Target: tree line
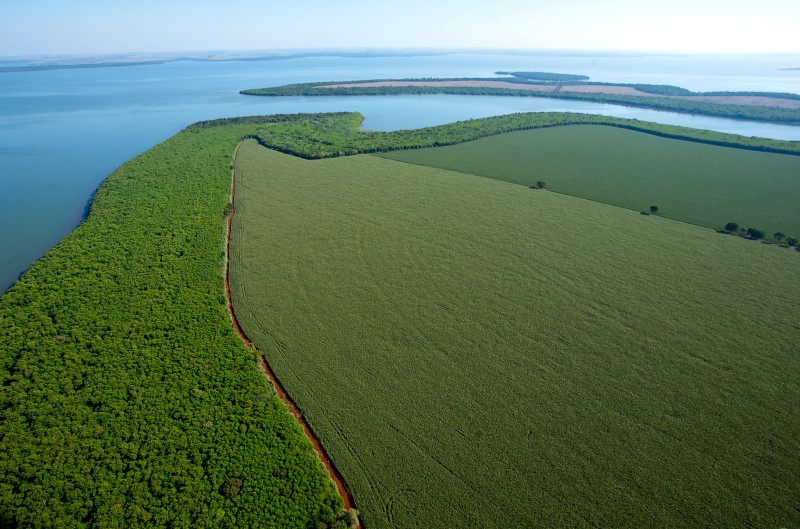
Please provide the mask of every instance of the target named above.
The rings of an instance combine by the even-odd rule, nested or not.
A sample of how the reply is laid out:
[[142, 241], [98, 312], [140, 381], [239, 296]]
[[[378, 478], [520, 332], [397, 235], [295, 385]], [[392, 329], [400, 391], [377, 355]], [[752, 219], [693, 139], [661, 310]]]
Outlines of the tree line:
[[[744, 228], [735, 222], [729, 222], [724, 226], [723, 230], [728, 233], [750, 238], [754, 240], [760, 240], [765, 239], [766, 235], [763, 231], [753, 227]], [[772, 235], [772, 241], [779, 244], [783, 244], [789, 247], [798, 247], [798, 239], [794, 237], [788, 236], [782, 232], [778, 231]]]
[[301, 121], [265, 123], [256, 134], [256, 139], [266, 147], [307, 159], [315, 159], [358, 154], [451, 145], [507, 132], [568, 125], [600, 125], [617, 127], [667, 138], [678, 139], [714, 145], [785, 154], [800, 155], [800, 143], [789, 141], [749, 137], [598, 115], [553, 112], [549, 113], [522, 113], [468, 120], [443, 125], [412, 130], [387, 132], [361, 131], [359, 127], [364, 117], [356, 113], [314, 114]]

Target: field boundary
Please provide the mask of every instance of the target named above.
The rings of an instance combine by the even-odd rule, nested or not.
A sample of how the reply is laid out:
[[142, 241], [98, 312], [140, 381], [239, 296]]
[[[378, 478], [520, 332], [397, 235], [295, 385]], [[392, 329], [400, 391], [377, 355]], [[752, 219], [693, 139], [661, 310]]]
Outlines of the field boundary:
[[[287, 407], [289, 411], [297, 420], [301, 426], [305, 435], [311, 442], [318, 457], [325, 468], [343, 501], [345, 511], [355, 508], [354, 500], [341, 475], [334, 465], [321, 443], [298, 408], [266, 361], [264, 355], [260, 353], [243, 330], [236, 316], [231, 297], [229, 276], [230, 268], [230, 247], [232, 220], [235, 214], [235, 187], [236, 163], [239, 151], [244, 142], [243, 139], [236, 147], [231, 165], [231, 178], [230, 213], [226, 220], [225, 264], [224, 275], [224, 283], [227, 308], [231, 322], [237, 334], [249, 349], [259, 353], [258, 366], [274, 387], [276, 394]], [[359, 526], [363, 528], [363, 522], [359, 519]]]

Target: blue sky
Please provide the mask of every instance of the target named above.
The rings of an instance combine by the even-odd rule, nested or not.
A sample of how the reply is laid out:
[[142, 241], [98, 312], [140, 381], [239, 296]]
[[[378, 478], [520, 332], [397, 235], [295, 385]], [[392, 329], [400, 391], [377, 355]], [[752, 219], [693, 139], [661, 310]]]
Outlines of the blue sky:
[[763, 0], [759, 2], [735, 0], [677, 0], [653, 2], [646, 0], [480, 0], [405, 0], [401, 2], [373, 0], [304, 0], [300, 1], [246, 0], [211, 1], [205, 0], [72, 0], [5, 0], [0, 19], [0, 55], [56, 54], [210, 50], [264, 50], [312, 48], [491, 48], [735, 52], [800, 52], [800, 0]]

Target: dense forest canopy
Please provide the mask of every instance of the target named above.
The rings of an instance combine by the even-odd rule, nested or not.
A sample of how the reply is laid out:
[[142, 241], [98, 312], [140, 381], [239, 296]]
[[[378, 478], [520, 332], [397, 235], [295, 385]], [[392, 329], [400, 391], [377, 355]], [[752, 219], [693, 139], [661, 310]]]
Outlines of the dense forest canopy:
[[[0, 299], [0, 440], [0, 527], [104, 527], [305, 527], [310, 523], [329, 528], [343, 523], [335, 517], [343, 504], [302, 430], [256, 367], [256, 358], [234, 333], [226, 311], [223, 285], [224, 213], [230, 197], [230, 161], [238, 141], [256, 133], [258, 125], [190, 128], [119, 167], [98, 189], [85, 222], [30, 268]], [[299, 117], [270, 117], [259, 121], [295, 119]]]

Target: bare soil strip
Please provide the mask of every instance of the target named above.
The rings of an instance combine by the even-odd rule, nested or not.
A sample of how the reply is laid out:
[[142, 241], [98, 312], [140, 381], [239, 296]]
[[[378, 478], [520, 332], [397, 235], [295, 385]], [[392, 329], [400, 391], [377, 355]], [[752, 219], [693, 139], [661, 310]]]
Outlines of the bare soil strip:
[[800, 100], [785, 99], [765, 96], [746, 96], [742, 95], [720, 96], [665, 96], [644, 92], [628, 86], [608, 85], [549, 85], [512, 83], [503, 81], [484, 81], [452, 80], [450, 81], [382, 81], [362, 83], [329, 84], [317, 86], [318, 89], [335, 88], [341, 88], [409, 86], [432, 87], [476, 87], [505, 88], [518, 90], [542, 92], [559, 92], [598, 93], [647, 97], [657, 97], [703, 101], [720, 104], [748, 105], [800, 109]]
[[[288, 394], [267, 363], [263, 356], [259, 356], [259, 366], [264, 374], [268, 377], [274, 387], [276, 394], [287, 406], [290, 412], [298, 421], [302, 427], [305, 434], [312, 443], [319, 459], [323, 464], [343, 501], [345, 510], [356, 508], [353, 499], [342, 477], [331, 461], [325, 450], [296, 405]], [[242, 143], [236, 146], [231, 173], [232, 181], [230, 202], [232, 206], [231, 212], [227, 219], [227, 226], [225, 250], [225, 291], [227, 306], [232, 324], [237, 333], [249, 349], [257, 350], [243, 331], [236, 317], [230, 293], [229, 273], [230, 261], [230, 240], [232, 220], [235, 213], [235, 169], [238, 153]]]

